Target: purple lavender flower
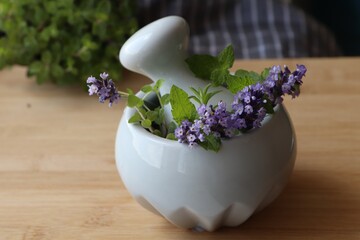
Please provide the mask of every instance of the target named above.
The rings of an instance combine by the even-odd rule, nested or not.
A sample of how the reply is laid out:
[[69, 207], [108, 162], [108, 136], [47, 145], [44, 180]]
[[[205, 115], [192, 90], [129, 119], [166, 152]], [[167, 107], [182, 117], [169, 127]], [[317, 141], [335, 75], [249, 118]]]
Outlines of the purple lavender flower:
[[103, 103], [108, 100], [109, 100], [109, 107], [111, 107], [114, 103], [118, 103], [120, 99], [120, 95], [118, 92], [114, 83], [111, 79], [107, 79], [109, 78], [109, 74], [104, 72], [100, 74], [100, 79], [98, 79], [92, 76], [88, 77], [87, 81], [85, 81], [89, 84], [88, 87], [89, 95], [92, 95], [97, 94], [99, 97], [99, 102]]
[[[270, 100], [273, 101], [274, 105], [281, 103], [283, 100], [282, 96], [286, 94], [290, 95], [294, 98], [300, 94], [299, 88], [303, 82], [302, 81], [302, 77], [304, 77], [307, 70], [304, 65], [297, 65], [297, 69], [292, 73], [287, 66], [284, 66], [284, 71], [278, 70], [270, 71], [269, 75], [263, 83], [264, 87], [264, 91], [267, 95]], [[275, 73], [277, 76], [278, 80], [275, 80]]]
[[87, 82], [88, 83], [90, 83], [91, 84], [96, 82], [97, 80], [95, 77], [92, 76], [88, 77]]
[[301, 77], [305, 76], [305, 74], [307, 70], [307, 68], [303, 65], [302, 64], [300, 65], [297, 64], [297, 70], [295, 70], [299, 73], [296, 75], [300, 78], [303, 78]]
[[304, 65], [297, 65], [297, 69], [292, 73], [286, 65], [283, 70], [278, 65], [271, 68], [267, 77], [263, 83], [258, 83], [246, 87], [234, 95], [234, 102], [231, 104], [232, 111], [227, 111], [225, 102], [220, 101], [216, 106], [211, 106], [201, 105], [197, 110], [199, 117], [192, 123], [187, 120], [183, 121], [175, 131], [175, 136], [179, 142], [187, 143], [191, 148], [206, 140], [206, 136], [212, 135], [217, 138], [231, 138], [239, 131], [243, 132], [255, 128], [259, 128], [267, 113], [267, 109], [281, 103], [285, 94], [291, 95], [293, 98], [299, 95], [299, 89], [302, 82], [302, 78], [305, 74], [307, 70]]
[[88, 91], [90, 96], [91, 95], [96, 94], [98, 91], [98, 86], [94, 84], [93, 84], [91, 86], [90, 84]]
[[109, 74], [105, 72], [103, 73], [101, 73], [100, 76], [103, 80], [106, 80], [109, 76]]
[[204, 115], [206, 111], [206, 106], [207, 105], [203, 104], [197, 109], [197, 111], [200, 116], [204, 116]]
[[244, 110], [247, 114], [251, 114], [253, 111], [253, 107], [250, 105], [246, 105]]

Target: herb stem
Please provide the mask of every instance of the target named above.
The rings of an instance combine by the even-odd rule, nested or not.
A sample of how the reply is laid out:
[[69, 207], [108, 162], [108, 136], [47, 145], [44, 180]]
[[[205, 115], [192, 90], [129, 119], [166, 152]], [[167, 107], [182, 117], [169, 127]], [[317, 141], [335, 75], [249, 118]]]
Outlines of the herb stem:
[[[160, 123], [160, 128], [162, 136], [166, 137], [167, 133], [167, 128], [168, 130], [167, 124], [165, 120], [165, 119], [164, 117], [161, 125]], [[159, 91], [155, 91], [156, 94], [160, 104], [161, 109], [164, 109], [164, 105], [161, 99], [160, 93]]]
[[[142, 120], [146, 120], [145, 116], [143, 115], [138, 107], [135, 107], [135, 108], [139, 114], [142, 119]], [[151, 126], [148, 128], [151, 133], [154, 133], [155, 129]]]
[[126, 92], [120, 91], [116, 91], [118, 92], [118, 95], [119, 93], [121, 97], [126, 97], [126, 98], [130, 95]]

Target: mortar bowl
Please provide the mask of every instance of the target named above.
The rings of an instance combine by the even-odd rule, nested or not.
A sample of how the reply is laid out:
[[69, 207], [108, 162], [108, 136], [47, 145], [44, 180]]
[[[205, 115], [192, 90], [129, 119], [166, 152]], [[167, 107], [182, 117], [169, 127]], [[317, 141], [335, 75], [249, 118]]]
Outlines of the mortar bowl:
[[117, 169], [125, 186], [135, 200], [145, 208], [165, 218], [176, 226], [189, 229], [193, 228], [213, 231], [223, 226], [238, 226], [255, 213], [270, 204], [280, 193], [285, 186], [293, 169], [296, 155], [296, 140], [293, 126], [284, 106], [280, 104], [275, 107], [275, 113], [266, 117], [262, 123], [262, 127], [224, 141], [219, 152], [207, 151], [200, 147], [190, 148], [187, 145], [153, 135], [137, 124], [129, 124], [128, 120], [136, 110], [129, 108], [125, 108], [117, 131], [115, 149]]

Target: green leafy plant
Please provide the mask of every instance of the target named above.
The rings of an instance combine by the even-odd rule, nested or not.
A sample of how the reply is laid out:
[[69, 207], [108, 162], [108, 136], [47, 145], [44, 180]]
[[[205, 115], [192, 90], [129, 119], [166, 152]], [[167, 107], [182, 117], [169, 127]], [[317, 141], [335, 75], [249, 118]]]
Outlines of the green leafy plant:
[[108, 72], [116, 79], [121, 79], [121, 68], [118, 63], [118, 52], [124, 42], [137, 28], [137, 23], [134, 12], [135, 8], [133, 0], [88, 0], [84, 1], [70, 0], [52, 1], [22, 0], [14, 1], [0, 1], [0, 69], [13, 65], [23, 65], [28, 67], [28, 76], [34, 76], [39, 84], [49, 80], [58, 84], [64, 84], [84, 82], [88, 75], [97, 73], [104, 70]]
[[[166, 124], [164, 114], [164, 107], [169, 103], [170, 99], [168, 94], [161, 96], [159, 90], [164, 81], [165, 80], [159, 79], [155, 84], [151, 84], [143, 86], [141, 90], [144, 94], [141, 98], [135, 95], [132, 90], [128, 90], [128, 101], [127, 106], [136, 110], [132, 117], [127, 121], [130, 123], [139, 123], [146, 129], [158, 136], [172, 139], [174, 135], [170, 133]], [[148, 101], [147, 99], [149, 95], [155, 96], [156, 100]], [[159, 104], [154, 104], [155, 101]]]
[[[209, 77], [209, 84], [203, 88], [196, 89], [190, 86], [193, 95], [189, 95], [185, 90], [173, 85], [169, 93], [162, 96], [159, 90], [164, 80], [159, 80], [153, 85], [146, 85], [140, 90], [144, 93], [141, 98], [136, 95], [130, 90], [125, 95], [121, 92], [117, 91], [114, 84], [107, 73], [100, 74], [100, 80], [90, 76], [87, 81], [90, 95], [97, 94], [101, 103], [109, 100], [110, 106], [124, 96], [128, 96], [128, 107], [135, 108], [137, 112], [127, 121], [130, 123], [139, 124], [153, 134], [187, 144], [191, 147], [200, 146], [207, 150], [218, 152], [221, 148], [222, 141], [260, 127], [266, 115], [274, 113], [274, 107], [282, 102], [285, 95], [290, 95], [294, 98], [299, 96], [303, 78], [307, 70], [304, 65], [298, 65], [295, 71], [291, 72], [287, 66], [282, 69], [278, 64], [259, 73], [239, 69], [232, 75], [229, 70], [234, 63], [233, 49], [230, 45], [216, 57], [207, 55], [194, 55], [186, 60], [191, 70], [199, 77]], [[209, 105], [209, 100], [222, 90], [210, 91], [210, 87], [220, 85], [228, 88], [233, 94], [233, 101], [229, 110], [221, 99], [216, 105]], [[166, 124], [164, 113], [164, 106], [171, 103], [171, 112], [174, 121], [170, 124]], [[158, 103], [154, 101], [146, 102], [151, 94], [156, 96]]]
[[233, 94], [241, 90], [245, 87], [255, 83], [264, 81], [269, 73], [269, 68], [264, 69], [264, 71], [260, 74], [252, 71], [248, 71], [241, 69], [237, 70], [234, 75], [230, 72], [230, 68], [233, 66], [234, 60], [234, 50], [232, 45], [229, 45], [222, 51], [217, 56], [205, 55], [193, 55], [186, 59], [187, 64], [192, 71], [196, 77], [206, 80], [210, 80], [213, 86], [219, 86], [221, 85], [227, 87]]

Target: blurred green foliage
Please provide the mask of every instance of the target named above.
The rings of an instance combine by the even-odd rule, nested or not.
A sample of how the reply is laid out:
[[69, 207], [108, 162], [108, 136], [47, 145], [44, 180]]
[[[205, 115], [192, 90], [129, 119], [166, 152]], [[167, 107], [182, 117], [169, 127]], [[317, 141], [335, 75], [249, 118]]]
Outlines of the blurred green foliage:
[[137, 30], [134, 1], [128, 0], [62, 0], [58, 1], [48, 0], [8, 0], [0, 2], [0, 69], [13, 65], [23, 65], [28, 67], [28, 76], [35, 76], [38, 83], [42, 83], [46, 81], [51, 81], [61, 85], [72, 83], [85, 83], [88, 76], [93, 75], [106, 71], [115, 79], [121, 79], [122, 69], [118, 59], [119, 50], [128, 37]]

